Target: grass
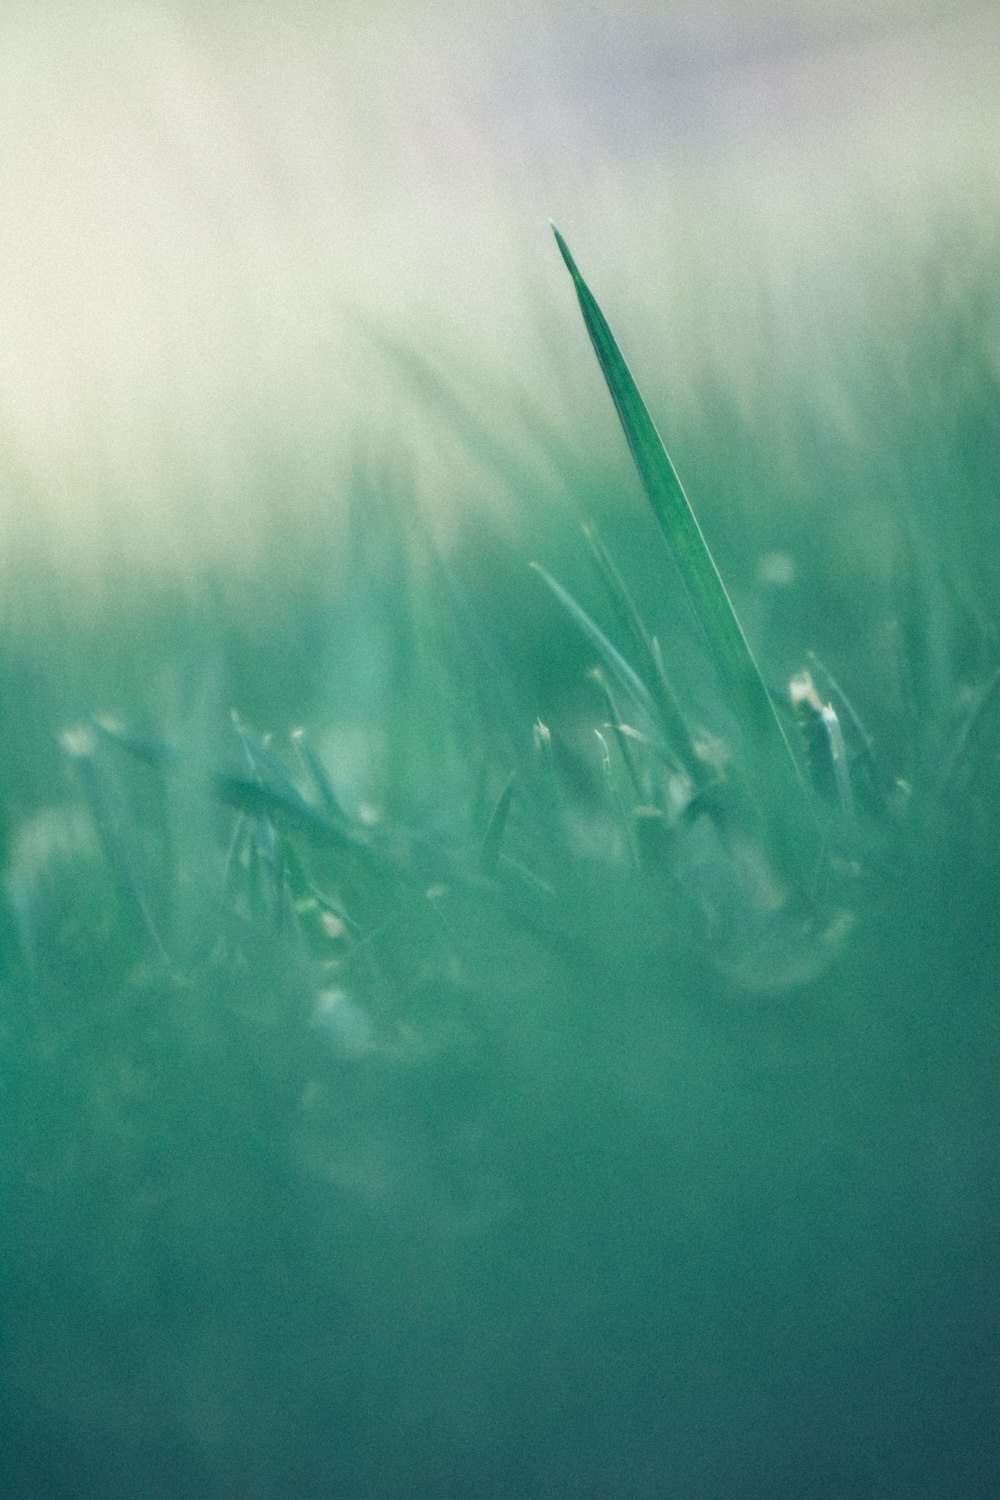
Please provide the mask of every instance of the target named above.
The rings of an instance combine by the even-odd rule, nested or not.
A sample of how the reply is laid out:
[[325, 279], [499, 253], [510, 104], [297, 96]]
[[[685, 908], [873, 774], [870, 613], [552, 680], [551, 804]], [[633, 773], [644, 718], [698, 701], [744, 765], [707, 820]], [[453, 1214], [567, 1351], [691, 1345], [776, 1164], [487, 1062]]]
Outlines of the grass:
[[[591, 478], [580, 530], [543, 524], [508, 543], [484, 522], [445, 546], [398, 475], [359, 477], [334, 590], [332, 544], [311, 533], [287, 573], [215, 580], [189, 604], [128, 579], [88, 632], [38, 623], [12, 640], [3, 668], [2, 1110], [8, 1489], [26, 1497], [92, 1493], [300, 1495], [981, 1495], [995, 1469], [997, 1066], [997, 692], [994, 368], [983, 351], [971, 384], [964, 351], [943, 368], [919, 304], [895, 325], [907, 360], [938, 380], [914, 413], [911, 382], [881, 383], [874, 471], [904, 476], [880, 498], [887, 557], [852, 572], [823, 502], [803, 513], [788, 454], [771, 447], [775, 494], [755, 517], [697, 479], [767, 462], [770, 435], [729, 417], [682, 437], [702, 529], [602, 311], [557, 237], [651, 513], [623, 507], [620, 474]], [[458, 432], [532, 504], [530, 455], [495, 441], [435, 375], [423, 391], [427, 420]], [[811, 395], [787, 390], [793, 431], [848, 513], [861, 447], [819, 466]], [[951, 350], [976, 343], [959, 305]]]
[[[800, 771], [788, 738], [681, 483], [604, 316], [580, 274], [562, 235], [555, 229], [557, 244], [572, 278], [590, 339], [623, 427], [642, 484], [716, 666], [721, 690], [729, 701], [742, 736], [743, 781], [772, 826], [786, 859], [810, 828], [811, 809], [800, 793]], [[612, 563], [599, 554], [604, 570], [651, 663], [669, 712], [661, 728], [674, 733], [681, 741], [680, 753], [690, 770], [698, 759], [698, 747], [679, 710], [661, 659]], [[580, 619], [580, 609], [562, 593], [563, 600]], [[613, 646], [603, 646], [604, 654], [614, 666]], [[583, 618], [590, 633], [600, 642], [596, 627]], [[639, 684], [635, 672], [628, 668], [632, 684]], [[701, 776], [693, 784], [700, 791]]]

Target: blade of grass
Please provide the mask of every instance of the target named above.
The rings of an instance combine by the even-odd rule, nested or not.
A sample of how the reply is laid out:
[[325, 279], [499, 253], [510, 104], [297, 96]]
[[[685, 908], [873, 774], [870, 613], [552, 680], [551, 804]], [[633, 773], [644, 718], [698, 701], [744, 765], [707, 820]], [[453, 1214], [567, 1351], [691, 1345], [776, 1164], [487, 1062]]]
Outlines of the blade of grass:
[[637, 802], [641, 803], [648, 800], [643, 781], [638, 769], [613, 693], [601, 668], [595, 666], [589, 675], [601, 692], [608, 710], [609, 718], [608, 728], [614, 736], [622, 761], [626, 769]]
[[97, 763], [97, 739], [90, 726], [84, 725], [63, 732], [60, 738], [62, 747], [74, 764], [84, 788], [100, 843], [124, 908], [157, 957], [164, 957], [165, 950], [138, 874], [138, 864], [126, 835], [122, 817]]
[[480, 870], [489, 878], [495, 877], [498, 868], [501, 849], [511, 803], [515, 789], [516, 777], [511, 775], [505, 786], [492, 813], [483, 841], [480, 854]]
[[821, 710], [822, 721], [827, 740], [830, 759], [833, 771], [835, 787], [842, 812], [848, 818], [852, 818], [854, 811], [853, 793], [849, 774], [845, 741], [838, 717], [832, 704], [824, 704]]
[[552, 225], [558, 247], [574, 284], [583, 318], [646, 493], [713, 654], [725, 690], [738, 715], [748, 740], [776, 790], [779, 775], [804, 791], [795, 756], [775, 712], [765, 684], [689, 502], [659, 434], [607, 322], [583, 278], [559, 230]]
[[231, 716], [233, 727], [240, 741], [246, 761], [249, 774], [264, 785], [262, 771], [266, 771], [272, 785], [289, 804], [297, 804], [308, 810], [309, 805], [281, 762], [271, 749], [268, 743], [255, 734], [244, 724], [234, 709]]
[[694, 748], [692, 734], [659, 655], [623, 579], [593, 523], [586, 523], [583, 528], [585, 538], [614, 603], [631, 638], [634, 649], [651, 667], [651, 692], [659, 711], [662, 728], [669, 743], [674, 747], [680, 762], [696, 784], [703, 780], [705, 769]]
[[631, 867], [638, 872], [640, 868], [640, 858], [631, 814], [623, 796], [615, 774], [608, 744], [600, 730], [595, 729], [594, 733], [599, 745], [603, 777], [613, 806], [617, 815], [621, 829], [625, 848]]
[[345, 821], [344, 814], [322, 762], [310, 743], [305, 731], [302, 727], [294, 729], [292, 739], [309, 773], [319, 797], [324, 813], [332, 820], [342, 825]]
[[553, 578], [541, 564], [533, 562], [529, 565], [537, 572], [557, 599], [589, 638], [615, 677], [655, 722], [654, 705], [648, 688], [635, 671], [582, 607], [564, 587]]
[[[237, 726], [244, 750], [250, 759], [251, 775], [245, 776], [233, 773], [205, 771], [200, 776], [215, 800], [250, 818], [268, 818], [279, 828], [291, 828], [306, 834], [316, 843], [377, 857], [376, 852], [361, 832], [348, 826], [342, 815], [312, 807], [287, 775], [277, 758], [258, 741], [253, 740], [242, 726]], [[146, 737], [136, 735], [107, 720], [93, 721], [92, 726], [102, 737], [142, 762], [158, 769], [170, 770], [185, 764], [183, 754], [172, 747]], [[268, 786], [259, 779], [255, 759], [265, 759], [267, 767], [282, 782], [279, 788]]]
[[129, 755], [147, 765], [159, 768], [173, 767], [182, 759], [181, 753], [176, 747], [148, 736], [138, 734], [127, 729], [115, 720], [106, 716], [100, 716], [89, 720], [89, 728], [102, 739], [126, 751]]
[[549, 847], [557, 849], [562, 848], [568, 820], [564, 790], [555, 757], [551, 729], [538, 718], [532, 729], [533, 768], [535, 773], [533, 780], [537, 798], [536, 806], [539, 824], [543, 828], [545, 840]]

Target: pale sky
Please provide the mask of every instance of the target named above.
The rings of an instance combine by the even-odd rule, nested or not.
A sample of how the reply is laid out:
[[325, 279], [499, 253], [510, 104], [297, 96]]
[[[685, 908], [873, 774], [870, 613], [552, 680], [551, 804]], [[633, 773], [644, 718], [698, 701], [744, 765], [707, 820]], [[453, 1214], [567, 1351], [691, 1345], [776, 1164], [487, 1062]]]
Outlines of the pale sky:
[[[598, 288], [613, 289], [639, 353], [652, 354], [665, 326], [673, 329], [675, 358], [709, 357], [751, 282], [790, 288], [850, 258], [852, 241], [882, 234], [893, 245], [951, 202], [995, 221], [1000, 142], [1000, 26], [992, 8], [897, 1], [890, 5], [623, 5], [616, 0], [560, 5], [275, 6], [117, 3], [61, 7], [37, 2], [0, 11], [0, 439], [20, 502], [4, 516], [6, 534], [44, 525], [75, 553], [96, 505], [137, 548], [169, 545], [181, 505], [199, 548], [235, 546], [230, 507], [253, 483], [253, 442], [266, 432], [304, 467], [326, 468], [355, 443], [359, 424], [394, 420], [392, 382], [373, 347], [372, 332], [445, 355], [451, 344], [537, 396], [551, 387], [552, 342], [565, 289], [546, 223], [557, 218]], [[674, 266], [672, 283], [650, 268]]]

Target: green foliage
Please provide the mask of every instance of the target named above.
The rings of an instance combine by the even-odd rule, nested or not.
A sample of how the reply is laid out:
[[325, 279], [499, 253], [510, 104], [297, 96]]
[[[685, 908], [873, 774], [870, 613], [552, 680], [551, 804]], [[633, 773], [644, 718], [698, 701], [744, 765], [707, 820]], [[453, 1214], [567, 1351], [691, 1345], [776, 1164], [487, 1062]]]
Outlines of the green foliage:
[[704, 537], [661, 439], [602, 312], [578, 270], [563, 237], [555, 230], [557, 244], [573, 279], [586, 327], [616, 408], [644, 488], [698, 620], [713, 653], [725, 691], [731, 696], [746, 734], [749, 754], [759, 753], [779, 763], [786, 782], [797, 777], [797, 767], [758, 668]]
[[[14, 1494], [50, 1496], [85, 1460], [129, 1493], [413, 1495], [476, 1494], [710, 1494], [977, 1493], [955, 1466], [988, 1407], [976, 1374], [994, 1327], [998, 779], [998, 643], [983, 583], [999, 566], [979, 386], [961, 423], [972, 451], [948, 501], [982, 543], [974, 560], [932, 507], [889, 506], [885, 530], [908, 534], [889, 565], [856, 574], [808, 528], [759, 535], [728, 495], [704, 495], [763, 676], [666, 452], [600, 310], [559, 241], [653, 512], [623, 524], [615, 480], [586, 489], [585, 537], [546, 518], [511, 542], [486, 522], [443, 543], [401, 480], [358, 479], [340, 568], [314, 533], [303, 538], [299, 576], [211, 579], [189, 605], [127, 588], [89, 636], [57, 621], [10, 645], [4, 667], [4, 876], [0, 914], [0, 1026], [7, 1351], [1, 1373], [14, 1421], [2, 1478]], [[523, 517], [539, 502], [527, 454], [495, 442], [432, 382], [429, 407], [521, 492]], [[721, 474], [756, 435], [721, 423], [700, 464]], [[918, 465], [905, 386], [884, 462]], [[771, 571], [734, 568], [746, 535]], [[945, 1456], [935, 1465], [915, 1440], [930, 1426]], [[830, 1433], [848, 1433], [851, 1457], [829, 1459]]]

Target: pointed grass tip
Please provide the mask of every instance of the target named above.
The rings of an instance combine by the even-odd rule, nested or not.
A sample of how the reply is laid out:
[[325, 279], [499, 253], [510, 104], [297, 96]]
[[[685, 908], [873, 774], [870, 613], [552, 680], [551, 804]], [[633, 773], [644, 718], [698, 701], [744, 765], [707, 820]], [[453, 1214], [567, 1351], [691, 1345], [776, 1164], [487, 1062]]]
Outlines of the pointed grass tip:
[[554, 221], [550, 218], [549, 223], [564, 263], [575, 281], [579, 275], [575, 262], [565, 239]]

